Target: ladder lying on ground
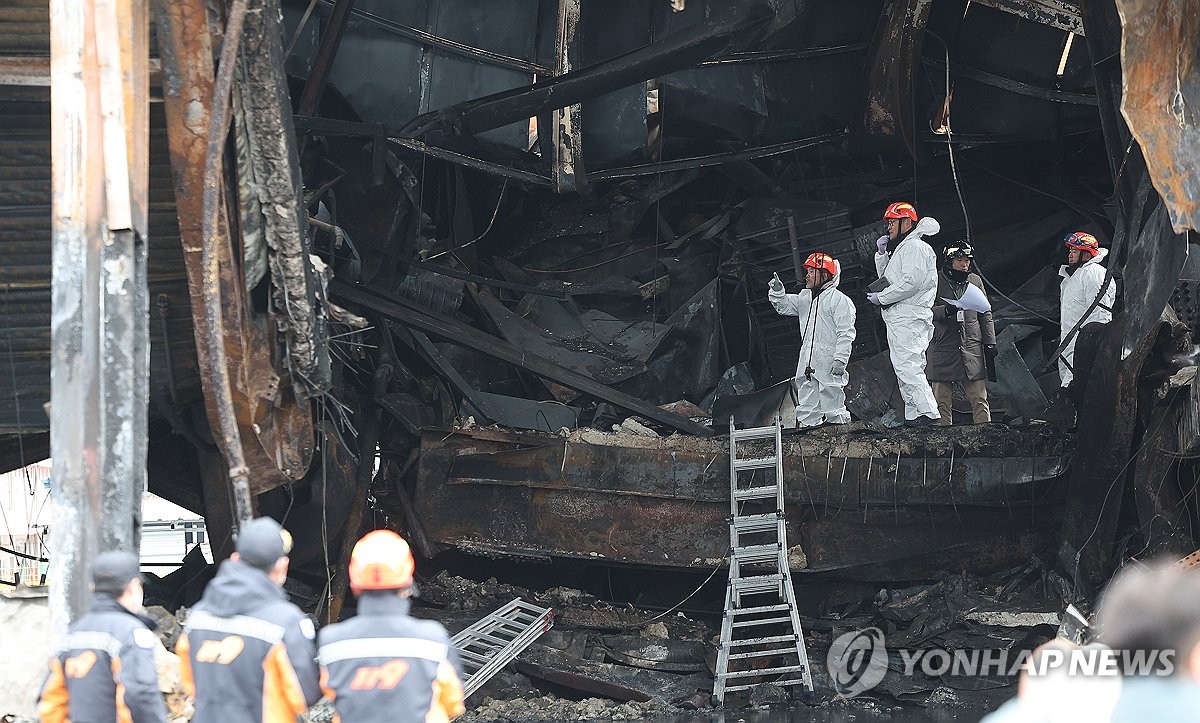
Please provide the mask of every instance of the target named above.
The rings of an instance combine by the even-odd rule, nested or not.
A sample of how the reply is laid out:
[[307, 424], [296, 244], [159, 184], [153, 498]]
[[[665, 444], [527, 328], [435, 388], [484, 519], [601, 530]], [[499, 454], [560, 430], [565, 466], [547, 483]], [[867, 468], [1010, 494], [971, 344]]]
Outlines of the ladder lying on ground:
[[535, 640], [553, 626], [554, 609], [536, 606], [516, 598], [452, 637], [452, 643], [459, 653], [465, 675], [464, 688], [464, 697], [469, 696], [500, 670], [513, 660]]
[[[737, 430], [730, 417], [730, 566], [713, 694], [714, 704], [722, 703], [726, 692], [751, 689], [766, 683], [784, 686], [801, 684], [812, 691], [811, 673], [789, 569], [784, 507], [781, 423], [777, 416], [773, 426]], [[738, 458], [738, 442], [774, 439], [774, 455], [758, 458]], [[774, 478], [769, 484], [757, 483], [757, 470], [773, 470]], [[749, 574], [743, 571], [743, 565], [760, 569]], [[753, 667], [762, 662], [772, 667]]]

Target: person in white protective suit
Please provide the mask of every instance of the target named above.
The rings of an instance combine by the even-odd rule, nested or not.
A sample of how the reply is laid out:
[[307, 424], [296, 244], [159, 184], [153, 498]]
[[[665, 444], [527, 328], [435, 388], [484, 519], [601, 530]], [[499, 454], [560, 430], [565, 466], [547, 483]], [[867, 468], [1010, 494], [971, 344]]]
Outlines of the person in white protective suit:
[[852, 301], [837, 288], [840, 282], [841, 265], [826, 253], [812, 253], [804, 263], [806, 287], [797, 294], [787, 294], [777, 275], [771, 280], [768, 297], [778, 314], [798, 317], [802, 336], [802, 343], [794, 382], [797, 398], [796, 415], [798, 427], [813, 427], [825, 424], [844, 424], [852, 421], [846, 408], [844, 388], [848, 380], [846, 369], [855, 335], [856, 310]]
[[933, 392], [925, 374], [926, 352], [933, 335], [932, 308], [935, 301], [937, 284], [936, 253], [922, 237], [937, 234], [941, 225], [932, 217], [919, 218], [911, 203], [898, 202], [890, 205], [884, 215], [889, 233], [877, 240], [876, 268], [881, 280], [886, 279], [884, 288], [866, 295], [870, 302], [882, 306], [882, 315], [886, 325], [890, 356], [905, 409], [905, 425], [919, 427], [935, 423], [940, 417]]
[[[1068, 249], [1068, 263], [1060, 267], [1059, 274], [1062, 278], [1060, 289], [1060, 334], [1064, 337], [1074, 330], [1069, 342], [1060, 354], [1058, 359], [1061, 387], [1067, 387], [1073, 379], [1074, 351], [1079, 332], [1073, 329], [1100, 294], [1106, 275], [1106, 269], [1102, 263], [1109, 250], [1099, 247], [1097, 239], [1090, 234], [1077, 232], [1067, 236], [1064, 244]], [[1093, 323], [1106, 324], [1112, 320], [1112, 309], [1115, 302], [1116, 282], [1110, 282], [1104, 290], [1102, 297], [1079, 327]]]

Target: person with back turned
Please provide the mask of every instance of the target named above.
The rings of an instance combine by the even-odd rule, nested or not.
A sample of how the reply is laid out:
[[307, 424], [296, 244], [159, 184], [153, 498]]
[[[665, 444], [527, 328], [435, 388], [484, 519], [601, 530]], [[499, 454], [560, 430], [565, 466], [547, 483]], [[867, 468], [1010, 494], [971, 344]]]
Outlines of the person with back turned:
[[38, 702], [38, 714], [43, 723], [163, 723], [166, 718], [165, 704], [159, 688], [154, 655], [158, 642], [153, 621], [143, 614], [143, 592], [138, 556], [127, 552], [111, 551], [98, 555], [91, 566], [92, 597], [89, 612], [71, 625], [63, 644], [50, 662], [51, 670]]
[[320, 634], [319, 654], [322, 686], [334, 706], [339, 723], [444, 723], [464, 712], [460, 659], [443, 626], [436, 622], [417, 620], [409, 615], [415, 561], [407, 542], [391, 530], [378, 530], [365, 535], [354, 545], [349, 568], [350, 586], [358, 597], [358, 613], [352, 619], [325, 627]]
[[287, 574], [292, 537], [275, 520], [263, 516], [244, 525], [237, 536], [235, 553], [223, 563], [188, 617], [177, 647], [185, 691], [194, 696], [195, 712], [192, 723], [258, 723], [294, 720], [320, 698], [319, 678], [314, 653], [315, 627], [299, 608], [287, 600], [283, 587]]

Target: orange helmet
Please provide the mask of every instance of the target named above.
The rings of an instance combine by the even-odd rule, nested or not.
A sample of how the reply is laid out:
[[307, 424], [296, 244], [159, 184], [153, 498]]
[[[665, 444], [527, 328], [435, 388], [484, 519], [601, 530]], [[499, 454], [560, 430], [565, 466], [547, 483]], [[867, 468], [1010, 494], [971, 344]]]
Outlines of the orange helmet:
[[1076, 232], [1069, 235], [1065, 240], [1064, 245], [1069, 248], [1073, 248], [1089, 254], [1093, 258], [1098, 254], [1099, 246], [1097, 239], [1093, 235], [1083, 232]]
[[367, 534], [355, 544], [349, 564], [349, 573], [351, 588], [356, 594], [363, 590], [388, 590], [408, 587], [412, 583], [415, 564], [409, 545], [401, 536], [390, 530], [377, 530]]
[[918, 222], [918, 217], [915, 208], [912, 204], [905, 202], [896, 202], [889, 205], [883, 216], [884, 220], [908, 218], [914, 223]]
[[829, 255], [821, 252], [812, 253], [806, 260], [803, 267], [816, 269], [825, 271], [834, 277], [838, 273], [836, 261]]

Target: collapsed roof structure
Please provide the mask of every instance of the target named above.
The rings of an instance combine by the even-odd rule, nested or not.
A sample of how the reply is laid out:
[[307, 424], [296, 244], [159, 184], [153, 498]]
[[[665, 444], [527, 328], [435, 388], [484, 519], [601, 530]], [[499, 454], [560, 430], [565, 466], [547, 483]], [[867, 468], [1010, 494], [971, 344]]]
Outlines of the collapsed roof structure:
[[[1187, 0], [858, 0], [522, 1], [244, 0], [117, 3], [129, 12], [91, 29], [63, 21], [57, 2], [19, 0], [0, 9], [0, 181], [5, 189], [0, 237], [8, 256], [0, 274], [0, 408], [5, 470], [53, 454], [62, 497], [83, 525], [56, 525], [56, 550], [128, 542], [129, 495], [143, 486], [205, 516], [218, 551], [251, 505], [284, 518], [296, 539], [292, 574], [322, 589], [324, 617], [339, 616], [349, 549], [367, 519], [401, 529], [427, 557], [449, 550], [535, 561], [564, 558], [643, 566], [710, 567], [721, 562], [727, 452], [718, 436], [731, 399], [765, 395], [795, 372], [796, 329], [765, 303], [766, 278], [799, 278], [797, 259], [813, 249], [837, 255], [859, 319], [851, 373], [851, 428], [796, 436], [788, 442], [790, 517], [797, 569], [858, 580], [921, 580], [950, 565], [978, 573], [1013, 566], [1035, 554], [1061, 559], [1079, 581], [1100, 582], [1122, 556], [1196, 549], [1195, 450], [1200, 443], [1193, 349], [1200, 275], [1187, 258], [1196, 221], [1197, 8]], [[996, 303], [1000, 371], [992, 408], [1011, 424], [916, 433], [892, 430], [897, 404], [880, 318], [863, 298], [882, 207], [901, 197], [942, 222], [935, 244], [969, 239]], [[1104, 330], [1081, 333], [1072, 412], [1056, 399], [1057, 275], [1063, 233], [1086, 229], [1108, 246], [1123, 310]], [[127, 174], [124, 206], [114, 203], [113, 134], [103, 134], [112, 63], [71, 50], [86, 33], [124, 60]], [[133, 426], [94, 423], [122, 398]], [[73, 90], [58, 83], [71, 58], [83, 69]], [[99, 173], [106, 190], [70, 181]], [[66, 223], [73, 207], [93, 225]]]

